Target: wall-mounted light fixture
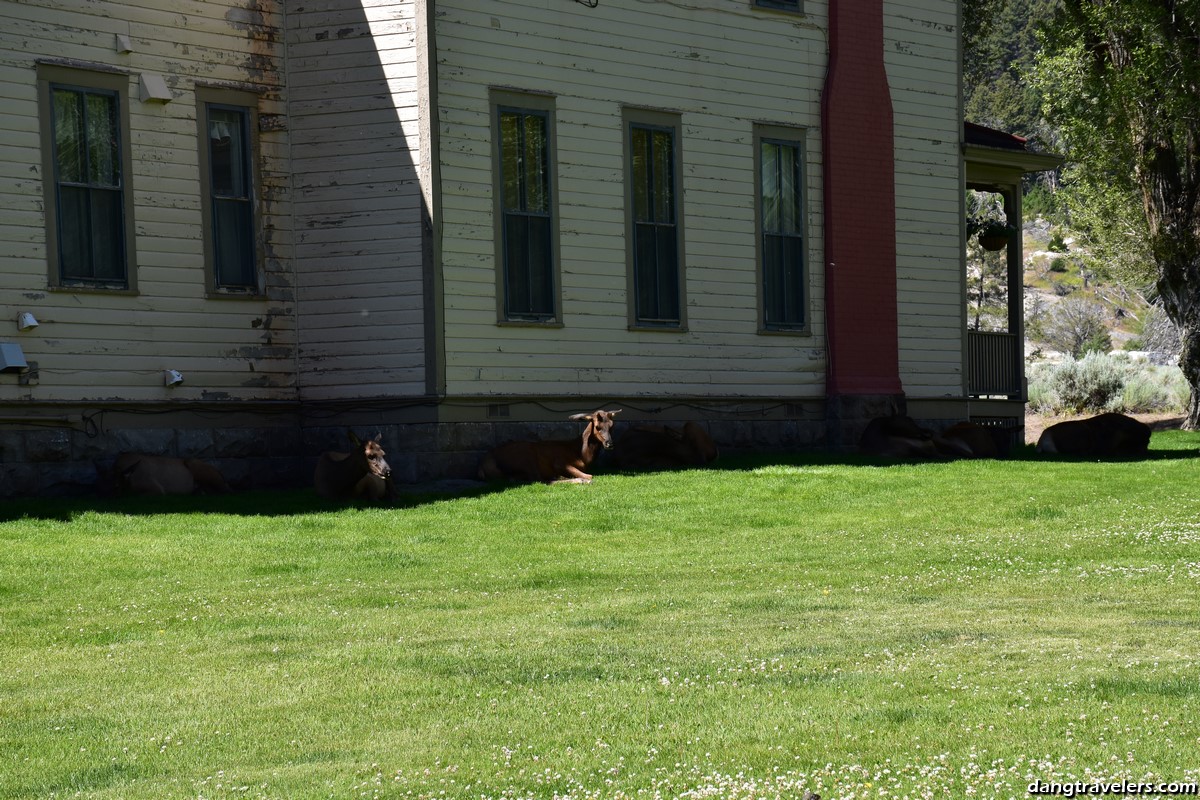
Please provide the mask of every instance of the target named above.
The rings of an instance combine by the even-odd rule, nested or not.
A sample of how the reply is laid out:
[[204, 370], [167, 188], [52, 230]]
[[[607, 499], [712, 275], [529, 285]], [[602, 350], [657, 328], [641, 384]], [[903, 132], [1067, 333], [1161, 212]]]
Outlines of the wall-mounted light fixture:
[[169, 388], [177, 386], [184, 382], [184, 377], [180, 371], [169, 369], [164, 371], [164, 385]]
[[27, 331], [32, 329], [38, 327], [39, 323], [31, 312], [26, 311], [18, 313], [17, 320], [17, 326], [20, 331]]
[[13, 343], [4, 343], [0, 342], [0, 373], [20, 373], [26, 370], [28, 366], [21, 347], [17, 344]]

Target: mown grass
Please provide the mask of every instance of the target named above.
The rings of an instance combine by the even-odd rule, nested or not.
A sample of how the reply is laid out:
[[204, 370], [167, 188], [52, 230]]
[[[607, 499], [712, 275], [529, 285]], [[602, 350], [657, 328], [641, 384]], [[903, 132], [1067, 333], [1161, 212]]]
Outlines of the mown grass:
[[466, 797], [797, 796], [809, 788], [829, 797], [1023, 797], [1028, 781], [1118, 777], [1196, 780], [1200, 735], [1200, 503], [1196, 495], [1200, 435], [1156, 433], [1149, 460], [1114, 463], [1033, 460], [886, 465], [805, 457], [728, 462], [723, 469], [669, 475], [603, 476], [590, 486], [530, 486], [455, 498], [419, 497], [396, 509], [334, 509], [303, 493], [160, 501], [29, 502], [0, 504], [0, 665], [0, 797]]

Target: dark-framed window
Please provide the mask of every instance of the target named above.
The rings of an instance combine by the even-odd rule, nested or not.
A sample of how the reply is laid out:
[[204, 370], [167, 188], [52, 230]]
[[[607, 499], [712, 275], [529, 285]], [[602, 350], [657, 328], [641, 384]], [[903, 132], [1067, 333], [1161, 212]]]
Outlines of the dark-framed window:
[[492, 99], [495, 148], [497, 237], [499, 270], [498, 279], [498, 314], [502, 322], [535, 323], [556, 323], [558, 319], [556, 216], [554, 168], [554, 99], [548, 96], [495, 92]]
[[760, 130], [756, 137], [758, 185], [757, 213], [761, 311], [762, 330], [804, 332], [809, 328], [806, 253], [806, 223], [804, 197], [804, 147], [797, 131], [784, 131], [786, 138]]
[[260, 226], [258, 216], [256, 160], [257, 150], [256, 98], [248, 93], [197, 87], [197, 119], [200, 138], [200, 160], [206, 273], [209, 290], [215, 294], [256, 295], [262, 292]]
[[682, 233], [679, 185], [680, 163], [678, 118], [671, 115], [626, 109], [626, 136], [629, 234], [631, 269], [632, 322], [635, 327], [680, 328], [684, 325], [683, 306]]
[[134, 288], [131, 253], [133, 249], [131, 166], [128, 126], [128, 75], [39, 64], [39, 84], [42, 115], [49, 281], [52, 286], [66, 288], [125, 290]]

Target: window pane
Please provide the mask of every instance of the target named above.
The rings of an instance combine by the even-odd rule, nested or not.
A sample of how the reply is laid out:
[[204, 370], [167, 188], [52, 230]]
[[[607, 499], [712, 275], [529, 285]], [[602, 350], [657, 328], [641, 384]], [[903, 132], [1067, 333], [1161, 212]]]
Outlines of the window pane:
[[779, 160], [780, 150], [779, 146], [768, 142], [763, 142], [761, 147], [762, 223], [764, 231], [778, 231], [781, 212], [781, 190], [779, 176]]
[[250, 113], [246, 108], [207, 103], [205, 107], [205, 126], [209, 168], [208, 183], [211, 229], [209, 233], [212, 257], [213, 282], [217, 288], [236, 289], [256, 289], [258, 285], [256, 253], [251, 142], [249, 138]]
[[654, 150], [654, 186], [654, 221], [659, 222], [674, 222], [673, 159], [672, 134], [667, 131], [655, 131], [653, 136]]
[[506, 266], [505, 275], [506, 311], [509, 316], [550, 318], [554, 313], [551, 236], [550, 217], [516, 214], [506, 214], [504, 224]]
[[124, 276], [123, 231], [122, 196], [120, 190], [91, 189], [89, 193], [91, 209], [91, 231], [92, 277], [107, 282], [121, 282]]
[[636, 314], [638, 319], [647, 320], [658, 318], [658, 292], [657, 273], [655, 261], [657, 254], [656, 227], [648, 224], [635, 224], [635, 266]]
[[525, 116], [524, 162], [526, 195], [525, 209], [530, 211], [547, 212], [549, 203], [548, 146], [545, 119], [535, 115]]
[[677, 244], [674, 226], [647, 224], [635, 224], [635, 267], [636, 315], [639, 320], [650, 322], [676, 322], [680, 319]]
[[504, 219], [505, 271], [506, 309], [508, 315], [523, 315], [529, 313], [529, 250], [527, 217], [517, 214], [506, 214]]
[[548, 114], [540, 111], [503, 110], [499, 116], [500, 187], [503, 235], [503, 269], [504, 313], [507, 318], [545, 320], [555, 316], [553, 232], [549, 122]]
[[57, 232], [60, 279], [69, 282], [94, 282], [110, 285], [122, 285], [125, 279], [124, 200], [121, 184], [121, 156], [118, 120], [118, 98], [115, 93], [85, 88], [52, 87], [54, 156], [56, 164]]
[[797, 172], [799, 163], [798, 148], [792, 146], [780, 147], [779, 175], [781, 212], [778, 231], [790, 234], [799, 234], [801, 230], [799, 185]]
[[216, 199], [213, 204], [214, 246], [214, 264], [217, 285], [223, 287], [256, 287], [255, 274], [252, 209], [249, 202], [244, 200]]
[[659, 227], [657, 239], [657, 254], [658, 307], [656, 317], [662, 320], [680, 320], [679, 305], [677, 242], [674, 227]]
[[631, 132], [631, 156], [632, 160], [631, 171], [633, 212], [635, 222], [651, 221], [651, 182], [650, 155], [651, 142], [650, 131], [644, 128], [634, 127]]
[[805, 324], [804, 241], [804, 226], [802, 196], [802, 148], [796, 143], [763, 141], [760, 148], [761, 192], [761, 215], [762, 285], [764, 325], [769, 328], [799, 328]]
[[53, 103], [55, 154], [58, 171], [57, 181], [79, 183], [85, 183], [83, 120], [81, 107], [82, 99], [81, 93], [56, 88], [53, 92]]
[[520, 187], [521, 171], [520, 166], [521, 156], [519, 115], [511, 113], [500, 113], [500, 133], [502, 192], [501, 202], [503, 210], [521, 210], [521, 194]]
[[60, 186], [59, 191], [58, 223], [59, 229], [59, 251], [61, 275], [63, 279], [87, 279], [92, 277], [88, 239], [88, 231], [90, 223], [88, 205], [88, 190], [82, 187]]
[[118, 138], [116, 111], [116, 98], [110, 95], [87, 93], [86, 98], [86, 128], [89, 183], [95, 186], [116, 187], [120, 186]]
[[551, 236], [550, 218], [546, 216], [528, 217], [529, 233], [528, 237], [529, 249], [530, 312], [542, 316], [552, 316], [554, 311]]
[[639, 321], [652, 324], [677, 323], [681, 318], [680, 310], [678, 248], [675, 203], [674, 134], [672, 130], [632, 125], [630, 135], [632, 213], [634, 226], [633, 256], [634, 260], [635, 317]]
[[246, 113], [238, 110], [208, 106], [208, 122], [212, 191], [216, 196], [249, 199], [251, 183], [249, 173], [249, 146], [246, 140]]

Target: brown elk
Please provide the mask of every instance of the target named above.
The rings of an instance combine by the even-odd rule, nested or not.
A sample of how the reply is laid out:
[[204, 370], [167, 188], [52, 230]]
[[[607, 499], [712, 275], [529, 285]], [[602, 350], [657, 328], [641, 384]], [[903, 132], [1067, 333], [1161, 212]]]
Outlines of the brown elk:
[[1086, 419], [1061, 422], [1046, 428], [1041, 435], [1036, 448], [1039, 453], [1101, 458], [1144, 456], [1147, 452], [1152, 428], [1138, 420], [1119, 413], [1105, 413]]
[[386, 454], [380, 443], [382, 434], [362, 442], [352, 431], [348, 430], [348, 437], [355, 447], [350, 453], [327, 451], [319, 459], [314, 472], [314, 483], [317, 493], [327, 499], [344, 501], [357, 499], [379, 501], [390, 495], [392, 490], [391, 469], [385, 458]]
[[717, 447], [703, 427], [694, 421], [689, 421], [680, 429], [662, 425], [639, 425], [624, 432], [618, 440], [609, 464], [613, 469], [635, 471], [667, 470], [703, 466], [716, 459], [719, 454]]
[[867, 455], [898, 459], [950, 460], [962, 458], [1003, 458], [1008, 456], [1010, 447], [1004, 431], [968, 422], [957, 423], [940, 434], [922, 427], [909, 417], [901, 415], [872, 419], [863, 434], [859, 446], [861, 452]]
[[123, 453], [118, 456], [114, 464], [113, 473], [118, 490], [138, 494], [161, 495], [188, 495], [198, 490], [214, 493], [227, 493], [231, 491], [224, 478], [214, 466], [198, 460], [134, 453]]
[[947, 458], [938, 448], [933, 433], [921, 427], [910, 417], [898, 414], [890, 416], [874, 418], [867, 425], [859, 441], [859, 451], [866, 455], [897, 459], [943, 459]]
[[593, 476], [585, 471], [602, 449], [607, 450], [613, 447], [611, 431], [617, 411], [598, 410], [590, 414], [571, 415], [570, 420], [586, 420], [587, 424], [581, 438], [561, 440], [531, 441], [511, 441], [498, 446], [484, 456], [478, 473], [481, 480], [506, 480], [522, 482], [555, 482], [590, 483]]
[[959, 422], [934, 437], [935, 445], [945, 454], [957, 457], [976, 458], [994, 458], [999, 459], [1008, 458], [1011, 452], [1011, 442], [1008, 432], [1002, 428], [986, 426], [970, 422]]

